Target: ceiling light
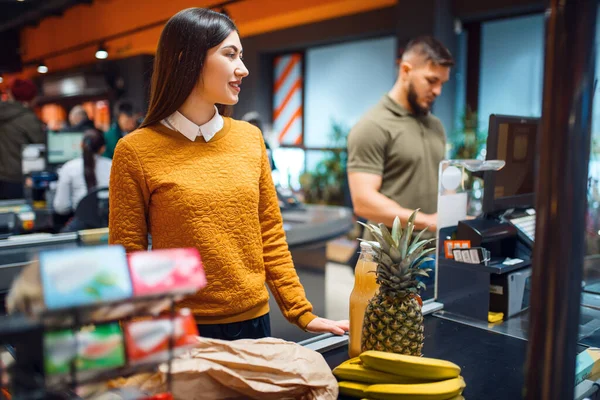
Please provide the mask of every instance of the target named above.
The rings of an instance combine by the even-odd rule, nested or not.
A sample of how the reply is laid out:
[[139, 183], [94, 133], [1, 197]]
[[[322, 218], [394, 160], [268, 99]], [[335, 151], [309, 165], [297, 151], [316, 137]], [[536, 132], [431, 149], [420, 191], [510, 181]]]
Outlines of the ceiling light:
[[47, 73], [48, 71], [48, 67], [44, 64], [46, 63], [41, 62], [38, 66], [37, 68], [37, 72], [43, 74]]
[[101, 45], [100, 45], [97, 50], [95, 54], [95, 56], [98, 60], [99, 59], [103, 60], [108, 58], [108, 52], [105, 46]]

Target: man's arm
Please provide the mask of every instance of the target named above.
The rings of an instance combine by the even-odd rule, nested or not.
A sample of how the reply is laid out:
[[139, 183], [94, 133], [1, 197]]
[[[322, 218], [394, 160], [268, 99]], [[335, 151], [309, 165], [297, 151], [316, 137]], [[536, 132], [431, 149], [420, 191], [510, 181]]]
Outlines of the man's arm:
[[[348, 176], [351, 196], [355, 213], [359, 216], [377, 222], [381, 222], [391, 227], [396, 216], [400, 218], [404, 226], [414, 210], [405, 208], [391, 199], [379, 192], [382, 182], [382, 178], [380, 175], [363, 172], [349, 172]], [[437, 222], [437, 214], [425, 214], [420, 212], [415, 219], [415, 228], [419, 230], [423, 229], [429, 226], [429, 230], [435, 231]]]

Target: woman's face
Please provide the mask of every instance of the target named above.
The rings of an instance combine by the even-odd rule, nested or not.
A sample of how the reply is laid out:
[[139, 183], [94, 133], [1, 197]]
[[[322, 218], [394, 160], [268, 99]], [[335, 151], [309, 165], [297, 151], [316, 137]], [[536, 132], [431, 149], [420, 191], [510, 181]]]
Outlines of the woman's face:
[[238, 102], [242, 79], [250, 74], [249, 73], [242, 60], [243, 51], [238, 33], [234, 30], [223, 42], [208, 51], [199, 82], [199, 90], [204, 100], [214, 104], [233, 105]]

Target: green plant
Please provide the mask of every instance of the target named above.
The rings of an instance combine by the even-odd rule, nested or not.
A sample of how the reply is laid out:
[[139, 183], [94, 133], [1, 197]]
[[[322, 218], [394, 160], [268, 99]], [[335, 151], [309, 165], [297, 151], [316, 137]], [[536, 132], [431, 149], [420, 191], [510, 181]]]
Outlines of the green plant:
[[479, 155], [481, 151], [485, 146], [487, 133], [478, 131], [478, 114], [468, 106], [462, 117], [462, 125], [459, 129], [455, 131], [453, 136], [451, 153], [450, 155], [452, 159], [476, 159]]
[[336, 205], [344, 205], [344, 188], [346, 185], [346, 163], [347, 159], [346, 144], [346, 140], [348, 129], [341, 123], [332, 120], [332, 127], [329, 137], [330, 144], [332, 148], [326, 151], [326, 155], [316, 166], [314, 170], [303, 173], [300, 177], [300, 182], [305, 198], [305, 203]]

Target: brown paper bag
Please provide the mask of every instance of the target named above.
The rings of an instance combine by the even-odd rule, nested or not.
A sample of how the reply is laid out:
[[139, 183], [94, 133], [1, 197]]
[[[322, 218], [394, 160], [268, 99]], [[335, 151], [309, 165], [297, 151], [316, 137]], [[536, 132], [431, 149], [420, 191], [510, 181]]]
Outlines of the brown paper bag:
[[[231, 342], [204, 338], [198, 338], [198, 346], [175, 360], [172, 366], [172, 392], [175, 399], [180, 400], [227, 399], [242, 399], [281, 400], [286, 399], [317, 400], [337, 399], [338, 393], [337, 381], [321, 354], [292, 342], [271, 338], [253, 340], [245, 339]], [[154, 376], [135, 377], [113, 383], [112, 387], [123, 386], [141, 385], [146, 392], [159, 393], [167, 390], [166, 383], [167, 366], [161, 366], [161, 380]]]

